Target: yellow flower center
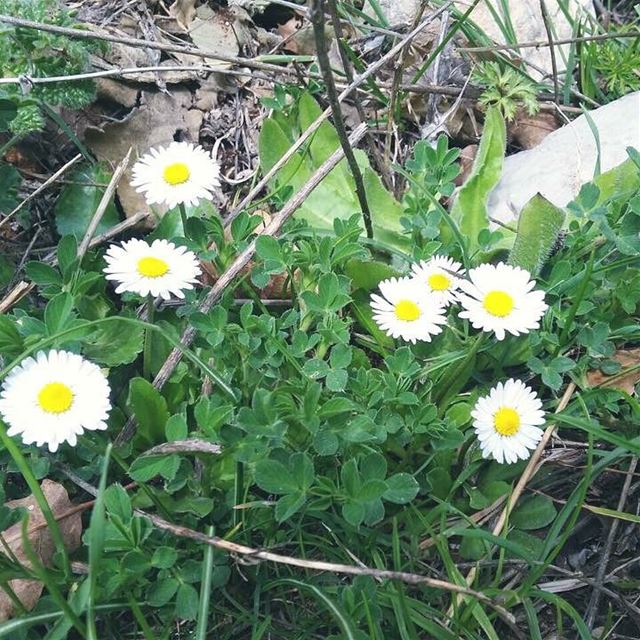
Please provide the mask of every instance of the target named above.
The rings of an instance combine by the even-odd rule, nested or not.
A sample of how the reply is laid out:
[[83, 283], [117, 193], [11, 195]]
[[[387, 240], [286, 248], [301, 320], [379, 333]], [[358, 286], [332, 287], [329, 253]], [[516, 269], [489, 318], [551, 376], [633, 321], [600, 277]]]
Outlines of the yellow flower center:
[[63, 413], [70, 409], [73, 403], [74, 394], [70, 388], [63, 383], [57, 382], [52, 382], [45, 385], [40, 391], [37, 398], [38, 403], [43, 410], [48, 413], [57, 414]]
[[164, 261], [155, 257], [149, 256], [140, 259], [137, 264], [137, 268], [140, 275], [151, 278], [156, 278], [165, 275], [169, 270], [169, 265]]
[[449, 289], [451, 285], [451, 279], [447, 276], [440, 273], [436, 273], [431, 275], [428, 279], [428, 283], [430, 287], [433, 291], [444, 291]]
[[493, 316], [504, 317], [510, 314], [514, 307], [514, 301], [512, 296], [503, 291], [496, 290], [488, 293], [484, 298], [483, 305], [486, 311]]
[[169, 184], [173, 186], [185, 183], [190, 179], [190, 171], [188, 167], [185, 163], [177, 162], [166, 167], [163, 172], [163, 179]]
[[402, 300], [395, 304], [395, 311], [396, 317], [400, 320], [410, 322], [417, 320], [421, 315], [420, 307], [412, 301], [408, 300]]
[[494, 415], [494, 427], [496, 432], [504, 436], [513, 436], [520, 430], [520, 417], [516, 410], [509, 407], [501, 407]]

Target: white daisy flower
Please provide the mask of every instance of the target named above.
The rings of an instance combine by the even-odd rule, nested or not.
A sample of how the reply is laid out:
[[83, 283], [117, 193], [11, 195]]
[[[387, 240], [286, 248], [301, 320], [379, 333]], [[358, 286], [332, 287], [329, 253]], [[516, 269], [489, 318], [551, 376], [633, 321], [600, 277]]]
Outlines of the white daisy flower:
[[415, 344], [417, 340], [430, 342], [433, 336], [442, 332], [442, 325], [446, 324], [445, 310], [441, 301], [429, 294], [421, 284], [410, 278], [391, 278], [380, 282], [379, 288], [382, 295], [372, 294], [371, 299], [371, 306], [374, 313], [373, 318], [380, 328], [388, 335], [394, 338], [399, 338]]
[[66, 441], [72, 446], [76, 445], [78, 436], [86, 430], [106, 430], [106, 422], [111, 406], [109, 399], [110, 389], [108, 382], [99, 367], [78, 355], [64, 351], [52, 350], [47, 353], [40, 351], [33, 357], [28, 357], [12, 370], [4, 382], [0, 396], [0, 413], [9, 427], [8, 436], [20, 435], [25, 444], [48, 445], [50, 452], [55, 452], [61, 443]]
[[212, 200], [212, 194], [220, 185], [220, 167], [217, 161], [202, 147], [185, 142], [172, 142], [166, 147], [153, 148], [135, 163], [133, 170], [133, 177], [131, 184], [138, 192], [143, 193], [148, 204], [165, 204], [172, 209], [179, 204], [196, 205], [200, 199]]
[[195, 254], [183, 247], [178, 247], [166, 240], [155, 239], [151, 245], [141, 239], [132, 239], [120, 245], [111, 245], [104, 256], [108, 266], [103, 270], [107, 279], [117, 281], [116, 294], [128, 291], [144, 296], [151, 294], [154, 298], [159, 296], [166, 300], [173, 294], [179, 298], [184, 298], [183, 289], [192, 289], [201, 271]]
[[530, 451], [536, 448], [543, 434], [540, 425], [544, 424], [545, 419], [541, 401], [534, 392], [520, 380], [509, 379], [506, 383], [498, 383], [487, 396], [480, 398], [471, 412], [474, 428], [480, 442], [483, 458], [494, 458], [499, 463], [514, 463], [519, 459], [526, 460], [530, 455]]
[[507, 332], [517, 336], [539, 328], [541, 319], [548, 307], [544, 300], [545, 295], [543, 291], [532, 291], [536, 283], [527, 271], [517, 267], [499, 263], [498, 265], [484, 264], [469, 271], [469, 280], [460, 280], [459, 285], [464, 294], [459, 292], [458, 297], [464, 309], [458, 316], [469, 319], [474, 328], [487, 332], [494, 331], [498, 340], [503, 340]]
[[455, 276], [462, 273], [462, 265], [445, 256], [437, 255], [427, 261], [423, 261], [412, 265], [413, 277], [425, 286], [428, 292], [439, 298], [446, 307], [456, 301], [456, 292], [459, 287], [459, 282], [460, 278]]

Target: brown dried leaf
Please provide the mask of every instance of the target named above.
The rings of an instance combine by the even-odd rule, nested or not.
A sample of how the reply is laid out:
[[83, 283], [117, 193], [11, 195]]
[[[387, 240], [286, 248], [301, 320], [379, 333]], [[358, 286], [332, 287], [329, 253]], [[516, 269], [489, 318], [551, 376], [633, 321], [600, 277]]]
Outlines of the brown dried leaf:
[[[63, 538], [66, 543], [68, 551], [72, 552], [80, 546], [82, 530], [81, 512], [72, 510], [74, 506], [69, 500], [68, 494], [63, 486], [55, 482], [46, 479], [42, 481], [41, 487], [54, 516], [58, 521]], [[55, 551], [55, 546], [44, 516], [32, 494], [25, 498], [8, 502], [6, 506], [13, 509], [22, 507], [29, 512], [28, 539], [44, 565], [50, 565]], [[31, 610], [39, 600], [44, 586], [36, 580], [16, 579], [9, 581], [10, 585], [26, 609]], [[30, 566], [23, 549], [22, 536], [22, 525], [20, 521], [2, 533], [5, 543], [24, 566]], [[0, 591], [0, 623], [11, 618], [14, 612], [14, 605], [4, 591]], [[0, 544], [0, 552], [5, 553], [4, 547]]]
[[514, 122], [509, 128], [513, 139], [524, 149], [531, 149], [536, 146], [550, 133], [558, 129], [558, 124], [554, 114], [546, 112], [530, 116], [525, 113], [520, 113]]
[[614, 388], [625, 392], [631, 395], [635, 390], [635, 386], [640, 380], [640, 348], [635, 349], [621, 350], [614, 354], [613, 359], [620, 363], [622, 368], [620, 372], [612, 376], [605, 375], [600, 370], [593, 370], [587, 373], [587, 382], [589, 387], [600, 386]]
[[[87, 129], [85, 136], [87, 144], [99, 160], [106, 161], [115, 165], [125, 156], [130, 146], [134, 146], [134, 153], [141, 155], [147, 152], [151, 147], [170, 143], [178, 132], [191, 141], [198, 141], [200, 128], [204, 115], [201, 110], [192, 108], [193, 97], [190, 91], [175, 89], [170, 94], [145, 92], [141, 92], [140, 105], [132, 110], [124, 121], [108, 123], [102, 129], [92, 128]], [[143, 196], [130, 185], [133, 161], [118, 186], [117, 194], [126, 216], [130, 217], [141, 211], [152, 214]], [[156, 208], [161, 211], [161, 207]]]
[[169, 11], [170, 16], [174, 18], [178, 23], [181, 26], [186, 30], [188, 30], [189, 26], [196, 16], [196, 10], [195, 8], [196, 0], [175, 0], [175, 2], [170, 6]]

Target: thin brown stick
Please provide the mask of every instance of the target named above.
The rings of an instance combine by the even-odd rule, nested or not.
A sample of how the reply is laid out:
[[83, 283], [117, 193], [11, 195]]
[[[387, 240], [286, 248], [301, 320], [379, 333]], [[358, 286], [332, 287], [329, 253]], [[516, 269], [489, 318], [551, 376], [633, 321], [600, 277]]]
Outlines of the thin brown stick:
[[545, 0], [539, 0], [541, 13], [545, 29], [548, 39], [552, 70], [554, 89], [554, 100], [557, 105], [560, 101], [560, 96], [558, 72], [555, 47], [553, 39], [552, 26], [550, 17], [546, 5]]
[[[0, 23], [10, 24], [15, 26], [64, 35], [71, 38], [82, 39], [94, 39], [123, 44], [138, 48], [145, 48], [173, 53], [180, 53], [192, 55], [196, 57], [213, 59], [228, 63], [274, 73], [290, 75], [296, 75], [297, 71], [292, 68], [261, 62], [255, 59], [224, 55], [216, 51], [207, 50], [187, 45], [174, 45], [155, 41], [115, 35], [101, 30], [87, 30], [65, 27], [23, 19], [5, 15], [0, 15]], [[314, 77], [319, 77], [318, 73], [310, 75]]]
[[[545, 448], [556, 429], [556, 424], [552, 422], [546, 429], [539, 444], [529, 460], [525, 468], [492, 530], [493, 536], [500, 536], [507, 521], [517, 502], [523, 493], [528, 482], [537, 472], [543, 464], [541, 458]], [[569, 402], [576, 388], [575, 383], [571, 382], [565, 391], [554, 413], [559, 413], [565, 409]], [[473, 567], [466, 576], [465, 583], [468, 585], [472, 584], [477, 572], [476, 567]], [[450, 614], [453, 610], [453, 605], [449, 610]]]
[[[342, 22], [339, 16], [336, 0], [327, 0], [327, 4], [328, 10], [335, 33], [339, 52], [347, 81], [349, 84], [353, 83], [355, 77], [352, 64], [349, 58], [345, 43], [346, 41], [342, 28]], [[383, 180], [387, 188], [392, 189], [392, 173], [389, 166], [384, 161], [384, 159], [378, 148], [374, 137], [370, 130], [366, 137], [368, 149]], [[357, 91], [353, 97], [353, 101], [361, 123], [368, 119]]]
[[82, 154], [78, 154], [59, 169], [21, 202], [8, 214], [0, 221], [0, 229], [29, 202], [53, 183], [62, 175], [82, 158]]
[[459, 47], [458, 50], [470, 53], [478, 53], [508, 50], [518, 50], [524, 48], [535, 48], [577, 43], [599, 41], [605, 41], [610, 39], [625, 38], [636, 38], [640, 37], [640, 30], [622, 33], [610, 34], [599, 34], [595, 35], [555, 40], [550, 43], [549, 41], [531, 41], [512, 45], [508, 44], [498, 44], [490, 46], [476, 47]]
[[96, 230], [105, 213], [107, 208], [111, 201], [118, 185], [129, 163], [133, 148], [131, 146], [126, 155], [121, 161], [115, 170], [105, 191], [88, 226], [84, 236], [77, 250], [77, 255], [80, 261], [81, 261], [89, 247]]
[[[614, 519], [611, 524], [594, 581], [594, 586], [589, 603], [586, 610], [586, 623], [589, 630], [593, 629], [601, 597], [604, 580], [616, 535], [621, 520]], [[617, 505], [617, 511], [623, 511], [626, 503], [634, 473], [639, 459], [635, 455], [630, 462], [626, 478]]]
[[365, 229], [368, 238], [373, 238], [373, 229], [370, 209], [364, 185], [363, 176], [349, 141], [341, 110], [328, 52], [324, 24], [324, 17], [325, 9], [324, 0], [314, 0], [311, 16], [315, 39], [317, 60], [323, 77], [327, 96], [333, 117], [334, 125], [336, 131], [347, 162], [351, 171], [357, 196], [361, 209]]
[[176, 536], [186, 538], [200, 542], [239, 556], [243, 556], [250, 561], [267, 561], [317, 571], [322, 571], [350, 575], [362, 575], [374, 577], [380, 579], [397, 580], [414, 585], [420, 585], [472, 597], [485, 604], [492, 607], [509, 625], [513, 625], [514, 619], [511, 614], [484, 594], [456, 584], [422, 575], [399, 571], [395, 571], [321, 561], [309, 560], [278, 554], [235, 543], [216, 536], [210, 536], [188, 528], [173, 524], [155, 515], [136, 509], [136, 513], [147, 518], [158, 528], [169, 532]]
[[[284, 224], [344, 156], [343, 148], [339, 148], [326, 160], [301, 188], [272, 219], [264, 228], [260, 235], [269, 236], [276, 236]], [[198, 308], [201, 313], [207, 313], [220, 298], [226, 289], [238, 275], [249, 263], [255, 252], [257, 239], [254, 239], [233, 261], [211, 288]], [[156, 389], [162, 388], [182, 358], [182, 350], [175, 347], [169, 355], [152, 383]], [[136, 422], [132, 416], [115, 439], [116, 446], [128, 441], [135, 434]], [[182, 334], [180, 342], [182, 349], [189, 347], [196, 336], [196, 330], [193, 326], [189, 325]], [[354, 131], [349, 140], [350, 145], [355, 145], [363, 137], [366, 130], [366, 124], [362, 123]]]
[[[390, 164], [391, 156], [391, 142], [395, 117], [395, 111], [400, 95], [399, 89], [402, 81], [402, 77], [405, 66], [405, 61], [412, 42], [408, 41], [403, 47], [397, 60], [394, 64], [394, 72], [389, 97], [389, 104], [387, 108], [387, 121], [384, 145], [384, 160], [386, 165]], [[415, 27], [421, 19], [426, 7], [426, 2], [422, 1], [413, 19], [412, 27]]]
[[250, 71], [223, 69], [209, 65], [155, 65], [157, 66], [112, 68], [89, 72], [60, 76], [37, 77], [28, 75], [23, 75], [16, 77], [8, 77], [0, 78], [0, 85], [7, 84], [34, 85], [61, 82], [70, 82], [108, 77], [121, 77], [146, 73], [163, 73], [179, 71], [191, 72], [213, 72], [224, 75], [243, 76], [248, 76], [274, 82], [269, 76]]
[[[331, 109], [327, 108], [308, 128], [279, 160], [235, 207], [230, 211], [225, 219], [225, 225], [228, 226], [253, 200], [267, 186], [269, 182], [277, 173], [316, 132], [322, 124], [331, 114]], [[370, 66], [342, 91], [338, 98], [339, 103], [359, 87], [370, 77], [397, 55], [407, 43], [413, 39], [446, 9], [441, 7], [433, 13], [418, 26], [412, 30], [383, 56]]]

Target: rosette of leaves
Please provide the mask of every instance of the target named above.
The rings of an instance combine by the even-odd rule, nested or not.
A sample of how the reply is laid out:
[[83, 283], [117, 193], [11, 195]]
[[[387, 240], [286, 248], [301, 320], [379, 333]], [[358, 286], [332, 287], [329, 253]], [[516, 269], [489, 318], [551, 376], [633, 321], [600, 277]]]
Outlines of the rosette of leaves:
[[506, 120], [513, 120], [519, 108], [523, 108], [530, 116], [537, 113], [539, 108], [535, 83], [527, 77], [512, 67], [504, 67], [495, 62], [486, 62], [479, 65], [473, 75], [474, 82], [485, 89], [479, 99], [480, 104], [487, 108], [493, 105], [500, 110]]
[[[0, 41], [0, 71], [3, 77], [46, 77], [75, 75], [85, 72], [89, 66], [89, 54], [97, 45], [40, 30], [7, 25], [3, 25]], [[9, 124], [10, 130], [17, 135], [25, 135], [43, 128], [44, 122], [41, 105], [60, 106], [77, 109], [92, 101], [95, 94], [95, 84], [89, 80], [72, 81], [43, 84], [29, 84], [27, 80], [24, 84], [4, 85], [0, 98], [14, 102], [17, 108], [16, 114]], [[43, 0], [0, 0], [0, 14], [18, 17], [38, 22], [73, 28], [74, 22], [69, 12], [57, 1]]]

